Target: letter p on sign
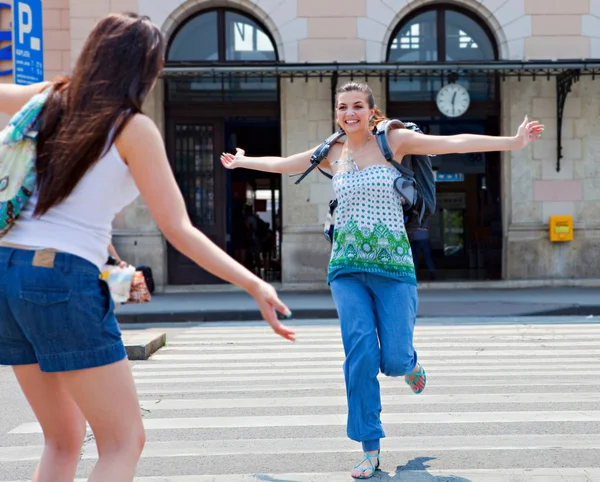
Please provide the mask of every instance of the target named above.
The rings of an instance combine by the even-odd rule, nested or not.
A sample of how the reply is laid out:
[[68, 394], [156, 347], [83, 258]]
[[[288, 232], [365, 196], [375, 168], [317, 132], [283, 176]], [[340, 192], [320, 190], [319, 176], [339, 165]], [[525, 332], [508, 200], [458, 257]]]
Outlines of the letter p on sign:
[[[25, 41], [25, 34], [31, 34], [33, 27], [33, 17], [31, 8], [28, 4], [19, 2], [18, 3], [19, 36], [19, 43], [24, 45]], [[41, 48], [41, 39], [34, 37], [30, 37], [30, 46], [31, 50], [39, 51]]]

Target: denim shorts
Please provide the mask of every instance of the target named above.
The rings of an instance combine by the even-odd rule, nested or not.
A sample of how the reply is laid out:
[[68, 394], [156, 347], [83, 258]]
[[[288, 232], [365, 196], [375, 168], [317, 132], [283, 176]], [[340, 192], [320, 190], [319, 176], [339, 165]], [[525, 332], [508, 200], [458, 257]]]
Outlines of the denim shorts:
[[38, 364], [43, 372], [62, 372], [104, 366], [127, 358], [120, 330], [114, 312], [114, 306], [107, 283], [101, 280], [99, 269], [87, 260], [74, 255], [46, 250], [37, 251], [0, 247], [0, 365], [17, 365]]

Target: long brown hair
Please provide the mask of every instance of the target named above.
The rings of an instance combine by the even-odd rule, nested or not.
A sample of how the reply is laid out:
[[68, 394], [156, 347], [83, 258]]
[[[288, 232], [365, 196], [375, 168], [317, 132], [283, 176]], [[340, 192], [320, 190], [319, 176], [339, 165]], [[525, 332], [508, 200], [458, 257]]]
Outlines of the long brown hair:
[[336, 104], [337, 106], [339, 94], [350, 92], [360, 92], [366, 95], [369, 109], [376, 109], [370, 120], [369, 126], [371, 130], [381, 122], [388, 119], [382, 111], [377, 107], [372, 90], [366, 83], [349, 82], [336, 89]]
[[149, 18], [132, 13], [108, 15], [97, 23], [86, 41], [71, 77], [62, 77], [53, 82], [50, 95], [40, 117], [41, 124], [37, 147], [37, 182], [39, 197], [35, 211], [35, 215], [42, 215], [69, 196], [83, 176], [102, 156], [134, 115], [141, 112], [143, 102], [153, 86], [163, 66], [165, 43], [159, 28], [150, 22]]

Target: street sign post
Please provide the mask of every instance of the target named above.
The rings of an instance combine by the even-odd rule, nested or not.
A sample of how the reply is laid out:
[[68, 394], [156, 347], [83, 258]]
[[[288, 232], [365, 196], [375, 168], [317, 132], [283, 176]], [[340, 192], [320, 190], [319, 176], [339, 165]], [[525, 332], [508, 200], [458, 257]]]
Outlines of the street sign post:
[[14, 76], [15, 83], [25, 85], [44, 81], [43, 31], [42, 10], [42, 0], [14, 0], [13, 7], [13, 42]]

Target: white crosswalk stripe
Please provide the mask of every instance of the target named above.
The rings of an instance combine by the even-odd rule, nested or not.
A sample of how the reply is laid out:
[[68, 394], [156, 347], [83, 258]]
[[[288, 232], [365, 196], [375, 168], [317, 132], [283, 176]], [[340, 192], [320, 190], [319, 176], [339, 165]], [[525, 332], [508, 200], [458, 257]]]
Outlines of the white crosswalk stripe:
[[[428, 389], [420, 396], [413, 395], [401, 379], [380, 376], [383, 409], [382, 418], [387, 436], [382, 442], [382, 470], [372, 480], [411, 482], [555, 482], [600, 481], [600, 325], [590, 323], [540, 324], [490, 324], [472, 325], [426, 324], [416, 328], [415, 345], [428, 375]], [[138, 470], [137, 482], [234, 482], [283, 481], [287, 482], [350, 481], [350, 468], [361, 459], [360, 446], [345, 436], [346, 403], [342, 369], [343, 355], [338, 323], [324, 321], [320, 324], [297, 324], [298, 341], [294, 344], [276, 338], [266, 326], [253, 323], [242, 325], [206, 324], [181, 331], [168, 339], [167, 346], [148, 361], [132, 364], [148, 439]], [[14, 446], [0, 447], [0, 465], [14, 466], [16, 475], [33, 468], [41, 453], [41, 428], [33, 421], [4, 430], [18, 441]], [[98, 455], [93, 440], [83, 446], [78, 476], [84, 481]]]

